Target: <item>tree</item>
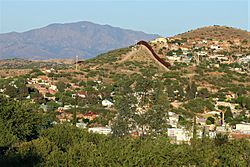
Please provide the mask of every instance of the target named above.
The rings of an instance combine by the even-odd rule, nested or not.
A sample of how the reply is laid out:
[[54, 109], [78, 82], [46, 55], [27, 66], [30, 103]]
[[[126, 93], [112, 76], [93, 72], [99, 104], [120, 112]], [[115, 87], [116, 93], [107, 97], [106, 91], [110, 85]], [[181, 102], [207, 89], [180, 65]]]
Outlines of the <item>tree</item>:
[[19, 99], [25, 99], [29, 94], [28, 87], [27, 89], [26, 85], [23, 84], [19, 86], [18, 89], [18, 95]]
[[196, 95], [197, 91], [197, 87], [195, 83], [196, 82], [193, 82], [189, 83], [189, 84], [186, 89], [186, 98], [187, 100], [194, 99], [195, 98], [197, 94]]
[[214, 124], [215, 123], [215, 119], [212, 117], [208, 117], [206, 121], [206, 124], [209, 125]]
[[0, 152], [2, 151], [1, 148], [8, 148], [16, 142], [18, 141], [18, 140], [17, 136], [13, 134], [12, 130], [8, 127], [6, 126], [2, 119], [0, 119]]
[[136, 111], [136, 107], [137, 99], [134, 97], [133, 92], [130, 86], [134, 82], [132, 82], [129, 80], [124, 80], [124, 81], [117, 83], [119, 84], [118, 91], [115, 97], [114, 96], [115, 103], [116, 104], [114, 104], [117, 111], [117, 113], [115, 118], [113, 121], [112, 127], [113, 135], [116, 136], [125, 136], [129, 134], [130, 130], [132, 130], [135, 128], [135, 124], [134, 117]]
[[214, 109], [214, 105], [208, 100], [205, 100], [200, 98], [196, 98], [196, 99], [189, 100], [187, 103], [183, 105], [187, 110], [193, 114], [193, 122], [194, 126], [192, 127], [194, 127], [193, 132], [193, 138], [196, 139], [196, 117], [197, 113], [201, 113], [204, 112], [205, 109], [209, 110], [213, 110]]
[[13, 98], [17, 97], [18, 93], [18, 89], [13, 86], [9, 85], [8, 84], [5, 88], [5, 92], [4, 93], [11, 97], [12, 98]]
[[232, 121], [233, 117], [233, 113], [232, 113], [230, 108], [226, 110], [224, 114], [224, 120], [228, 123]]
[[34, 104], [24, 101], [13, 101], [0, 96], [0, 103], [1, 101], [0, 110], [0, 118], [8, 130], [9, 129], [14, 134], [12, 135], [16, 135], [19, 140], [30, 140], [37, 137], [38, 135], [38, 131], [43, 128], [47, 126], [48, 126], [46, 120], [46, 115], [42, 115], [44, 114], [38, 112], [38, 107]]
[[136, 111], [135, 105], [136, 99], [130, 94], [131, 95], [127, 94], [116, 98], [115, 108], [119, 111], [118, 112], [114, 121], [113, 122], [112, 127], [113, 135], [118, 136], [125, 136], [129, 134], [130, 130], [133, 130], [135, 127], [134, 115]]
[[56, 83], [57, 88], [59, 92], [64, 92], [66, 87], [65, 83], [61, 81], [60, 81]]
[[36, 103], [41, 104], [45, 103], [46, 102], [42, 95], [39, 93], [37, 89], [31, 89], [30, 92], [31, 99], [33, 99]]
[[198, 97], [204, 98], [208, 98], [210, 96], [209, 92], [207, 88], [203, 88], [199, 91], [198, 92]]

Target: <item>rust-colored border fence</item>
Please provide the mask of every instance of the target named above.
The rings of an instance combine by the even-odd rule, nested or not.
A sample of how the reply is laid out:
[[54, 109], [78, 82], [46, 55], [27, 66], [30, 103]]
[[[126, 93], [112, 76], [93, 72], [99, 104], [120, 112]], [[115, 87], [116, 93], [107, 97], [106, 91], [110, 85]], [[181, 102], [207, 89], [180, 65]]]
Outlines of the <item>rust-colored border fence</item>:
[[171, 66], [169, 62], [166, 62], [159, 57], [154, 51], [150, 45], [145, 41], [140, 41], [136, 44], [139, 45], [143, 45], [148, 48], [148, 51], [149, 49], [152, 54], [157, 60], [159, 62], [165, 66], [165, 67], [169, 68]]

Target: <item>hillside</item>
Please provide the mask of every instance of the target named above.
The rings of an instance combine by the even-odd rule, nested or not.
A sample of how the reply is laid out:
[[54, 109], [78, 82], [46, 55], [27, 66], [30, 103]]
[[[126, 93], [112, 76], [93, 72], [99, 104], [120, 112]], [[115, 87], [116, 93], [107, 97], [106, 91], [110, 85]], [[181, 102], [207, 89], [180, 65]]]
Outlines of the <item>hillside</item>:
[[243, 41], [244, 40], [248, 40], [246, 41], [250, 42], [250, 32], [243, 30], [230, 27], [222, 26], [206, 26], [208, 27], [203, 27], [180, 34], [176, 35], [176, 37], [191, 39], [196, 38], [202, 38], [206, 39], [210, 38], [222, 40], [239, 39]]
[[81, 63], [80, 68], [84, 71], [86, 72], [86, 76], [92, 77], [97, 79], [98, 77], [104, 79], [109, 79], [113, 77], [113, 76], [117, 74], [122, 75], [128, 75], [128, 76], [136, 73], [140, 73], [142, 70], [146, 70], [146, 69], [150, 70], [155, 70], [159, 72], [163, 72], [168, 71], [168, 69], [160, 64], [157, 60], [155, 60], [152, 54], [145, 46], [140, 45], [136, 45], [126, 48], [124, 48], [108, 52], [100, 55], [95, 58], [87, 60]]
[[[228, 48], [235, 47], [236, 43], [227, 44], [227, 41], [217, 42], [220, 48], [211, 48], [217, 40], [206, 40], [198, 39], [192, 40], [158, 38], [151, 42], [140, 41], [135, 45], [106, 52], [94, 58], [69, 64], [56, 64], [56, 62], [36, 61], [28, 61], [21, 59], [12, 59], [0, 61], [0, 65], [5, 68], [0, 70], [0, 96], [18, 101], [13, 105], [26, 112], [32, 112], [46, 115], [47, 122], [53, 122], [59, 126], [63, 124], [73, 124], [80, 128], [85, 128], [90, 132], [122, 137], [123, 136], [142, 137], [158, 137], [163, 134], [172, 143], [183, 142], [189, 143], [194, 135], [204, 133], [209, 134], [209, 130], [205, 127], [221, 127], [219, 130], [214, 129], [214, 134], [221, 134], [220, 129], [226, 126], [225, 133], [230, 133], [230, 140], [241, 137], [250, 138], [244, 132], [234, 131], [228, 132], [227, 127], [233, 130], [235, 124], [243, 124], [249, 127], [250, 119], [250, 71], [249, 67], [250, 59], [248, 46], [239, 44], [242, 47], [233, 53]], [[184, 129], [183, 134], [187, 134], [187, 138], [182, 138], [176, 141], [177, 134], [173, 135], [169, 134], [170, 130], [179, 130]], [[12, 113], [12, 104], [3, 102], [4, 110], [7, 113]], [[26, 105], [29, 101], [33, 110], [19, 107], [20, 102]], [[19, 112], [12, 114], [26, 119]], [[197, 133], [192, 132], [193, 127], [197, 127]], [[170, 64], [164, 67], [162, 61]], [[196, 122], [193, 126], [193, 121], [196, 117]], [[12, 130], [17, 130], [15, 125]], [[22, 125], [21, 127], [32, 127]], [[2, 114], [4, 119], [6, 114]]]
[[15, 58], [33, 59], [34, 60], [55, 59], [62, 58], [67, 59], [71, 59], [78, 55], [79, 57], [84, 59], [93, 57], [101, 53], [107, 52], [107, 51], [128, 46], [135, 43], [139, 40], [150, 40], [155, 38], [158, 36], [151, 34], [147, 34], [143, 32], [123, 29], [117, 27], [113, 27], [109, 25], [101, 25], [89, 22], [83, 21], [82, 22], [61, 24], [52, 24], [42, 28], [36, 29], [21, 33], [11, 32], [13, 33], [0, 34], [0, 59]]

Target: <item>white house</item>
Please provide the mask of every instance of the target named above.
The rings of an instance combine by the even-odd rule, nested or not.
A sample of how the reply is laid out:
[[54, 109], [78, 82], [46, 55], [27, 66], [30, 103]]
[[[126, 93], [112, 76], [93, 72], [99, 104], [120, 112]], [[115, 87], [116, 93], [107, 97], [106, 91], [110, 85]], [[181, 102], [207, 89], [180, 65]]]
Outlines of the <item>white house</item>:
[[102, 106], [106, 107], [110, 107], [114, 105], [113, 103], [106, 99], [102, 101]]
[[205, 51], [200, 51], [196, 53], [198, 54], [196, 55], [201, 56], [206, 56], [208, 53]]
[[236, 129], [234, 130], [242, 132], [243, 133], [250, 133], [250, 124], [248, 123], [249, 124], [245, 123], [246, 124], [236, 124]]
[[0, 89], [0, 93], [3, 93], [5, 90], [6, 89]]
[[89, 128], [88, 131], [89, 132], [101, 134], [105, 134], [106, 135], [111, 134], [111, 130], [112, 131], [110, 127], [91, 127], [93, 128]]
[[248, 55], [248, 56], [240, 58], [239, 61], [241, 63], [246, 63], [250, 62], [250, 55]]
[[217, 50], [220, 49], [220, 46], [216, 45], [211, 45], [210, 48], [213, 49]]
[[85, 123], [76, 123], [76, 127], [80, 128], [84, 128], [83, 129], [87, 127], [87, 124]]
[[181, 59], [181, 57], [179, 56], [166, 56], [167, 59], [171, 61], [180, 61]]
[[168, 117], [169, 125], [171, 125], [171, 127], [177, 128], [179, 117], [176, 113], [170, 112], [168, 112], [169, 118]]
[[55, 85], [50, 85], [50, 89], [55, 90], [53, 91], [57, 91], [57, 86]]
[[184, 129], [178, 128], [168, 128], [168, 137], [169, 137], [175, 141], [176, 143], [185, 142], [189, 142], [191, 138], [191, 136], [190, 132]]

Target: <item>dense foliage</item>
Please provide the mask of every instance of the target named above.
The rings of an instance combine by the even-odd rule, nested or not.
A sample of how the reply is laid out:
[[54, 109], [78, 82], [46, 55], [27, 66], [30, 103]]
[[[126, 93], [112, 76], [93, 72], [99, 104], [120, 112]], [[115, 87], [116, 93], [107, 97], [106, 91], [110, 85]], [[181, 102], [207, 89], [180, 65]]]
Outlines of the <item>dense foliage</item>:
[[69, 124], [63, 124], [50, 126], [45, 120], [46, 116], [41, 117], [41, 113], [35, 107], [28, 103], [12, 101], [6, 98], [1, 96], [0, 101], [1, 105], [0, 110], [0, 162], [1, 166], [89, 166], [249, 166], [250, 160], [250, 145], [249, 141], [243, 140], [237, 140], [229, 141], [227, 137], [223, 135], [219, 135], [214, 139], [208, 139], [206, 138], [193, 140], [190, 144], [171, 144], [167, 137], [166, 133], [162, 133], [156, 138], [149, 136], [144, 136], [137, 138], [127, 137], [116, 137], [112, 135], [108, 136], [89, 133], [86, 130], [77, 128]]
[[148, 137], [144, 138], [120, 138], [89, 133], [84, 130], [73, 127], [69, 125], [58, 125], [41, 132], [40, 137], [31, 141], [22, 142], [9, 148], [5, 153], [1, 155], [1, 164], [4, 166], [248, 166], [250, 161], [250, 145], [249, 141], [243, 140], [228, 141], [220, 138], [213, 140], [207, 139], [193, 141], [192, 145], [182, 144], [179, 145], [171, 144], [165, 136], [157, 138], [152, 138]]

